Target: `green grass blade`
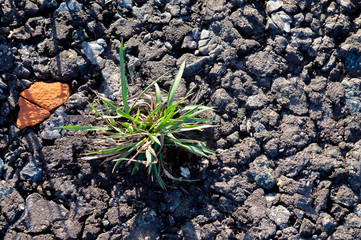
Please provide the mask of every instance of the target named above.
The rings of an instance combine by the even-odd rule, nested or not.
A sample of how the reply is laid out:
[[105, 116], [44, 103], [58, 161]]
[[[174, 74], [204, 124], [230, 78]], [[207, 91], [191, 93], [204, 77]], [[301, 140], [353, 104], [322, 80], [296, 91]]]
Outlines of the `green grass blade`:
[[61, 129], [78, 130], [93, 131], [98, 131], [96, 130], [104, 131], [102, 130], [106, 131], [111, 129], [108, 127], [92, 126], [62, 126], [60, 127], [55, 127]]
[[118, 109], [117, 108], [117, 107], [113, 105], [113, 104], [102, 98], [100, 98], [104, 105], [109, 107], [114, 110]]
[[140, 112], [139, 108], [136, 115], [135, 119], [134, 117], [134, 122], [140, 122], [138, 121], [140, 113]]
[[[167, 134], [167, 137], [176, 144], [176, 145], [181, 147], [195, 154], [200, 155], [206, 157], [208, 157], [203, 151], [201, 146], [197, 145], [195, 145], [188, 142], [190, 141], [177, 139], [171, 134]], [[193, 140], [192, 142], [194, 142]]]
[[158, 145], [162, 145], [161, 144], [158, 138], [155, 136], [149, 133], [146, 135], [151, 139], [152, 143], [152, 144], [157, 143]]
[[158, 182], [158, 183], [162, 188], [163, 189], [165, 190], [166, 189], [164, 183], [159, 174], [156, 164], [153, 164], [149, 167], [151, 167], [153, 172], [154, 172], [154, 176], [155, 176]]
[[145, 153], [146, 157], [146, 167], [150, 166], [154, 160], [154, 157], [148, 149], [147, 149]]
[[131, 173], [132, 175], [140, 168], [138, 167], [142, 164], [140, 162], [136, 162], [134, 165], [134, 166]]
[[196, 125], [192, 126], [188, 126], [180, 128], [175, 132], [183, 132], [197, 130], [202, 130], [206, 128], [210, 128], [215, 126], [213, 125]]
[[127, 119], [133, 121], [133, 119], [129, 114], [122, 110], [123, 109], [118, 108], [116, 111], [118, 114]]
[[187, 97], [192, 93], [196, 86], [193, 86], [185, 95], [185, 97]]
[[128, 113], [129, 112], [128, 97], [127, 84], [125, 76], [125, 65], [124, 60], [123, 43], [123, 39], [121, 40], [120, 53], [120, 63], [121, 79], [122, 97], [124, 109], [124, 112]]
[[98, 116], [102, 118], [102, 114], [99, 113], [93, 105], [89, 102], [88, 103], [93, 110]]
[[168, 94], [168, 97], [167, 102], [168, 106], [170, 106], [172, 105], [174, 96], [178, 88], [181, 78], [182, 77], [185, 66], [185, 60], [181, 65], [177, 73], [172, 85]]
[[154, 87], [155, 85], [156, 99], [156, 104], [160, 103], [161, 101], [161, 92], [159, 87], [157, 83], [155, 83]]

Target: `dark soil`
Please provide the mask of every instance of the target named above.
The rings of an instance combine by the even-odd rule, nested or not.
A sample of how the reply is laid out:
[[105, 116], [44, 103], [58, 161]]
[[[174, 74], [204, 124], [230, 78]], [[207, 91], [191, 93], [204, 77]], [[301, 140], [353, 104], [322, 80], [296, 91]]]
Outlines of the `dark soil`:
[[[245, 239], [359, 239], [361, 235], [361, 17], [361, 2], [357, 0], [318, 1], [304, 0], [278, 0], [260, 1], [238, 0], [77, 0], [0, 0], [0, 239]], [[55, 126], [95, 124], [87, 101], [93, 102], [99, 94], [116, 101], [120, 97], [119, 48], [122, 37], [125, 42], [126, 65], [135, 74], [129, 83], [132, 95], [166, 72], [171, 71], [159, 84], [166, 92], [180, 64], [185, 60], [187, 64], [179, 91], [180, 95], [195, 86], [197, 102], [216, 107], [215, 114], [208, 114], [215, 122], [215, 128], [198, 134], [218, 155], [209, 159], [192, 156], [188, 153], [172, 149], [167, 157], [176, 163], [172, 172], [180, 177], [180, 167], [188, 168], [196, 182], [186, 183], [167, 181], [168, 187], [166, 192], [142, 170], [132, 176], [129, 168], [122, 166], [112, 173], [113, 164], [100, 161], [79, 161], [80, 154], [95, 148], [90, 141], [96, 134], [57, 130]], [[39, 125], [20, 130], [15, 125], [18, 108], [17, 100], [20, 92], [36, 81], [58, 81], [70, 84], [71, 97], [64, 105], [52, 111], [51, 117]]]

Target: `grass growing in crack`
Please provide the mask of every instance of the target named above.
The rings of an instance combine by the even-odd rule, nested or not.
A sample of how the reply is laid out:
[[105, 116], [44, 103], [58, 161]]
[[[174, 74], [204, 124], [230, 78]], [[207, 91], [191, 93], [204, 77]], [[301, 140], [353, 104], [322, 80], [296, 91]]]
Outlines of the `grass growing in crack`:
[[[208, 111], [213, 111], [213, 108], [201, 105], [184, 105], [185, 100], [191, 96], [192, 89], [180, 100], [175, 101], [174, 97], [180, 82], [185, 66], [185, 62], [182, 63], [177, 73], [165, 101], [162, 100], [161, 92], [157, 83], [162, 77], [154, 81], [137, 97], [132, 99], [128, 99], [128, 95], [127, 82], [125, 76], [125, 68], [123, 50], [123, 41], [121, 41], [120, 52], [121, 85], [122, 89], [122, 106], [116, 106], [108, 100], [100, 97], [99, 102], [102, 109], [98, 110], [90, 103], [89, 103], [96, 115], [104, 122], [106, 126], [64, 126], [59, 128], [65, 129], [95, 131], [100, 131], [105, 138], [110, 138], [112, 143], [105, 150], [101, 150], [84, 154], [84, 155], [95, 155], [84, 158], [88, 159], [94, 159], [101, 158], [114, 161], [115, 163], [113, 170], [123, 161], [128, 165], [132, 164], [132, 174], [138, 170], [141, 165], [145, 166], [152, 177], [156, 179], [160, 186], [165, 190], [165, 184], [161, 177], [164, 175], [171, 179], [181, 181], [192, 181], [174, 177], [167, 169], [167, 159], [163, 159], [162, 154], [163, 148], [170, 146], [180, 147], [192, 153], [205, 157], [215, 154], [215, 152], [207, 148], [205, 142], [189, 139], [183, 133], [188, 131], [201, 130], [212, 127], [211, 120], [197, 117], [203, 112]], [[154, 93], [148, 91], [154, 87]]]

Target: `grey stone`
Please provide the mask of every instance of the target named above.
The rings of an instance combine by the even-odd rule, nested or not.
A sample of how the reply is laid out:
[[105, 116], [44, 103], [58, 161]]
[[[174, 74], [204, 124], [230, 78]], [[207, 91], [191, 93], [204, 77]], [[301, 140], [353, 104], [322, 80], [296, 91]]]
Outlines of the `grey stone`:
[[54, 140], [60, 138], [64, 134], [66, 130], [64, 129], [57, 129], [57, 127], [66, 126], [69, 119], [68, 115], [65, 112], [65, 108], [63, 107], [59, 107], [47, 120], [42, 123], [41, 123], [40, 127], [42, 130], [40, 134], [41, 137], [46, 140]]
[[7, 93], [6, 95], [7, 85], [1, 81], [1, 78], [0, 80], [0, 101], [3, 101], [7, 99]]
[[272, 51], [263, 51], [250, 55], [246, 61], [246, 66], [252, 74], [256, 75], [260, 78], [267, 77], [271, 77], [277, 75], [283, 74], [287, 69], [286, 60], [281, 57], [277, 55]]
[[216, 106], [220, 111], [225, 110], [227, 105], [231, 103], [233, 100], [231, 96], [227, 93], [227, 91], [222, 88], [220, 88], [215, 91], [216, 92], [212, 95], [211, 100], [212, 98], [212, 105]]
[[192, 29], [192, 28], [181, 20], [179, 20], [181, 21], [174, 19], [170, 21], [169, 25], [164, 28], [164, 30], [165, 34], [164, 34], [166, 41], [170, 42], [173, 46], [180, 46], [182, 43], [184, 39], [184, 37], [191, 33]]
[[201, 71], [204, 69], [205, 64], [209, 62], [211, 58], [206, 56], [195, 56], [192, 54], [186, 54], [188, 53], [184, 54], [178, 59], [177, 63], [178, 67], [184, 61], [186, 62], [186, 66], [184, 70], [183, 77], [191, 77], [196, 75]]
[[55, 12], [59, 14], [61, 12], [69, 12], [69, 9], [66, 3], [67, 2], [62, 2], [59, 6]]
[[267, 212], [268, 217], [281, 229], [283, 229], [288, 226], [290, 215], [291, 215], [289, 211], [284, 206], [280, 205], [278, 206], [274, 206], [270, 208]]
[[300, 230], [300, 236], [303, 237], [308, 238], [312, 237], [315, 231], [315, 224], [313, 222], [306, 218], [304, 218], [301, 225]]
[[8, 38], [13, 39], [19, 40], [23, 40], [25, 41], [30, 39], [31, 37], [32, 29], [30, 25], [26, 23], [24, 26], [17, 28], [10, 32]]
[[271, 16], [272, 21], [283, 31], [287, 33], [288, 33], [291, 31], [291, 27], [292, 19], [289, 15], [282, 11], [274, 13], [272, 13]]
[[0, 126], [2, 126], [6, 124], [8, 115], [9, 115], [10, 111], [9, 105], [8, 102], [3, 101], [5, 102], [0, 102]]
[[302, 23], [305, 19], [304, 15], [303, 13], [299, 13], [293, 16], [294, 20], [293, 22], [296, 27], [300, 27]]
[[49, 58], [43, 57], [37, 57], [32, 66], [35, 76], [40, 79], [49, 79], [51, 76], [50, 65], [49, 67], [50, 62], [51, 62]]
[[296, 193], [292, 195], [284, 194], [282, 194], [280, 198], [280, 202], [284, 203], [285, 205], [300, 209], [307, 212], [311, 213], [315, 212], [314, 211], [312, 207], [312, 203], [313, 201], [312, 196], [305, 196], [298, 193]]
[[265, 218], [261, 220], [259, 224], [259, 227], [253, 227], [249, 230], [247, 232], [246, 239], [251, 238], [249, 239], [254, 239], [259, 237], [261, 239], [272, 239], [274, 235], [276, 232], [276, 225], [272, 223], [269, 219]]
[[281, 123], [280, 128], [282, 132], [280, 139], [280, 143], [279, 150], [280, 152], [289, 150], [293, 147], [300, 148], [305, 147], [309, 143], [310, 143], [313, 138], [316, 137], [316, 131], [314, 123], [309, 117], [300, 117], [292, 115], [284, 115]]
[[185, 36], [185, 37], [182, 44], [181, 48], [192, 49], [196, 49], [197, 47], [197, 43], [193, 38], [192, 36], [188, 35], [189, 36]]
[[12, 68], [13, 67], [14, 59], [14, 55], [13, 55], [11, 50], [9, 46], [4, 44], [0, 44], [0, 72], [3, 72], [8, 70]]
[[272, 85], [272, 92], [276, 93], [276, 98], [278, 102], [284, 107], [290, 110], [294, 113], [298, 115], [305, 115], [308, 111], [308, 104], [306, 96], [304, 89], [305, 85], [301, 79], [297, 78], [292, 78], [288, 80], [284, 78], [277, 78]]
[[351, 213], [347, 215], [345, 219], [345, 223], [348, 227], [353, 228], [359, 228], [357, 229], [361, 228], [361, 218], [356, 215], [357, 214]]
[[282, 7], [283, 3], [282, 1], [274, 0], [269, 0], [268, 2], [267, 0], [266, 7], [266, 13], [269, 14], [280, 9]]
[[100, 89], [101, 94], [102, 93], [108, 98], [112, 100], [120, 99], [121, 93], [121, 84], [120, 67], [115, 64], [112, 60], [105, 60], [105, 66], [101, 72], [103, 79]]
[[88, 36], [85, 29], [80, 27], [78, 28], [74, 31], [73, 30], [72, 37], [72, 38], [74, 42], [79, 42], [77, 43], [81, 42], [86, 41], [84, 40], [88, 39]]
[[321, 212], [317, 221], [317, 223], [321, 225], [323, 231], [324, 231], [329, 234], [329, 233], [333, 232], [335, 228], [337, 225], [336, 221], [327, 213]]
[[57, 18], [57, 21], [54, 21], [54, 24], [51, 29], [52, 38], [55, 38], [58, 43], [62, 44], [66, 44], [66, 43], [71, 37], [71, 33], [74, 29], [73, 24], [74, 26], [73, 18], [69, 10], [67, 10], [59, 13], [58, 15], [61, 15], [61, 17]]
[[350, 228], [349, 228], [345, 225], [339, 225], [331, 236], [330, 238], [332, 239], [339, 240], [353, 240], [359, 236], [360, 236], [358, 232], [354, 233], [354, 229]]
[[229, 181], [219, 181], [214, 183], [211, 187], [215, 192], [219, 193], [236, 202], [242, 202], [246, 200], [249, 192], [253, 190], [255, 186], [255, 184], [250, 183], [246, 182], [245, 177], [239, 176], [241, 175], [237, 175], [232, 177]]
[[40, 181], [41, 179], [42, 173], [42, 169], [40, 165], [34, 160], [32, 161], [27, 162], [20, 172], [20, 177], [22, 180], [31, 182], [31, 183]]
[[75, 186], [73, 181], [65, 179], [67, 178], [65, 177], [60, 177], [52, 179], [52, 182], [53, 186], [55, 192], [54, 195], [59, 198], [62, 199], [67, 200], [65, 199], [71, 198], [75, 196], [77, 192], [77, 187]]
[[141, 7], [133, 6], [132, 11], [132, 15], [137, 18], [141, 20], [146, 20], [150, 16], [152, 15], [154, 10], [152, 5], [150, 4], [145, 4]]
[[82, 10], [83, 7], [82, 4], [79, 3], [75, 0], [70, 0], [67, 2], [67, 6], [70, 11], [78, 11]]
[[19, 231], [33, 233], [40, 233], [46, 230], [52, 226], [55, 222], [60, 221], [65, 221], [69, 214], [67, 209], [61, 205], [59, 205], [52, 201], [45, 200], [42, 196], [37, 193], [33, 193], [28, 196], [26, 200], [25, 212], [17, 222], [12, 227], [12, 229]]
[[315, 211], [318, 212], [327, 208], [328, 204], [328, 200], [330, 195], [330, 191], [331, 181], [325, 180], [323, 181], [321, 181], [316, 188], [316, 189], [313, 194], [314, 200]]
[[[312, 39], [314, 35], [313, 31], [309, 28], [305, 27], [307, 28], [293, 28], [291, 31], [292, 35], [290, 43], [290, 46], [295, 47], [293, 48], [300, 49], [306, 51], [308, 51], [310, 47], [313, 43], [313, 39]], [[319, 43], [320, 44], [322, 45], [322, 48], [329, 48], [329, 47], [332, 43], [333, 42], [329, 42], [330, 38], [324, 37], [323, 37], [325, 42], [322, 42], [316, 41], [317, 46], [320, 47]]]
[[141, 63], [139, 59], [139, 58], [134, 57], [130, 56], [129, 55], [128, 67], [129, 71], [134, 72], [136, 67], [140, 66], [141, 64]]
[[46, 9], [52, 8], [56, 8], [58, 6], [58, 2], [57, 4], [56, 0], [39, 0], [37, 1], [39, 5], [39, 9], [42, 11]]
[[347, 36], [351, 30], [350, 22], [349, 20], [349, 16], [347, 16], [343, 14], [339, 14], [337, 18], [330, 16], [326, 19], [324, 24], [325, 28], [325, 33], [330, 36], [334, 37], [334, 38], [338, 36]]
[[65, 50], [59, 53], [56, 57], [52, 58], [50, 65], [50, 69], [52, 77], [57, 80], [60, 81], [70, 82], [75, 79], [78, 75], [77, 62], [77, 54], [74, 50], [70, 49], [71, 50]]
[[319, 54], [319, 52], [327, 52], [333, 49], [334, 47], [334, 43], [333, 39], [328, 36], [322, 36], [324, 37], [319, 37], [314, 39], [308, 53], [308, 55], [312, 57], [316, 57], [317, 54]]
[[354, 115], [357, 115], [360, 111], [361, 113], [361, 79], [357, 78], [354, 78], [350, 79], [346, 78], [341, 82], [345, 89], [346, 104], [350, 109]]
[[150, 61], [159, 60], [166, 54], [168, 50], [160, 40], [156, 40], [154, 41], [146, 43], [148, 44], [143, 44], [140, 46], [139, 47], [139, 53], [138, 55], [140, 60], [143, 61]]
[[69, 114], [73, 114], [79, 111], [79, 110], [83, 110], [87, 105], [88, 98], [85, 94], [85, 93], [81, 91], [82, 92], [78, 92], [71, 95], [65, 105]]
[[209, 41], [207, 39], [203, 40], [200, 40], [198, 44], [198, 48], [201, 54], [206, 55], [208, 55], [214, 57], [220, 54], [221, 52], [222, 46], [221, 44], [222, 40], [221, 38], [217, 36], [212, 36]]
[[268, 159], [265, 155], [264, 155], [257, 157], [250, 165], [250, 171], [254, 177], [257, 184], [263, 188], [270, 190], [274, 186], [276, 179], [275, 181], [274, 170], [271, 168], [274, 167], [274, 166], [273, 162]]
[[237, 30], [238, 29], [242, 34], [243, 37], [243, 33], [245, 38], [259, 39], [263, 37], [264, 35], [264, 17], [262, 12], [253, 5], [254, 6], [247, 4], [245, 6], [240, 8], [236, 11], [231, 14], [230, 19]]
[[[109, 221], [109, 226], [116, 226], [116, 225], [126, 221], [130, 218], [133, 211], [133, 209], [125, 203], [117, 203], [117, 206], [109, 208], [105, 214], [105, 217], [103, 217]], [[76, 208], [75, 211], [77, 211]], [[91, 208], [90, 211], [91, 213]]]
[[358, 217], [361, 217], [361, 204], [359, 204], [355, 207], [354, 212]]
[[181, 203], [182, 195], [181, 191], [177, 190], [173, 191], [172, 191], [167, 194], [167, 207], [168, 211], [173, 212], [179, 207], [180, 203]]
[[343, 185], [337, 189], [333, 189], [331, 190], [331, 194], [330, 196], [332, 201], [346, 207], [350, 207], [356, 204], [359, 200], [358, 196], [348, 187], [345, 185]]
[[24, 200], [17, 190], [10, 185], [7, 181], [1, 180], [0, 183], [0, 215], [4, 216], [7, 220], [8, 222], [12, 224], [19, 217], [21, 213], [24, 209]]
[[125, 239], [155, 239], [158, 235], [159, 237], [161, 226], [161, 221], [154, 210], [149, 208], [145, 208], [144, 210], [136, 215], [134, 220], [134, 224], [130, 230], [130, 233], [128, 238]]
[[0, 158], [0, 176], [1, 178], [4, 168], [4, 163], [2, 158]]
[[265, 96], [263, 92], [260, 92], [259, 94], [251, 96], [249, 96], [246, 102], [245, 108], [246, 107], [248, 109], [258, 109], [263, 108], [266, 104], [267, 103], [267, 99], [266, 94]]
[[234, 26], [232, 22], [228, 19], [223, 19], [223, 20], [211, 23], [210, 29], [212, 29], [216, 36], [220, 36], [222, 40], [229, 43], [233, 42], [236, 39], [242, 38], [241, 34], [238, 31]]
[[84, 42], [82, 43], [82, 47], [84, 51], [84, 53], [90, 62], [94, 65], [99, 65], [103, 60], [104, 59], [100, 56], [104, 51], [107, 46], [107, 45], [104, 39], [98, 39], [98, 40], [90, 42]]
[[208, 30], [203, 29], [200, 34], [200, 38], [198, 39], [202, 40], [209, 39], [210, 35], [210, 31]]

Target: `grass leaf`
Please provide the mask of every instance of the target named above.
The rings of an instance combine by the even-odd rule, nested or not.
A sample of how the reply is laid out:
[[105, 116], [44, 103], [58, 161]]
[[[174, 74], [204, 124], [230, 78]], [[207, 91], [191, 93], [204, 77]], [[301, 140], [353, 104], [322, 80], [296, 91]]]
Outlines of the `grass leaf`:
[[160, 103], [161, 101], [161, 92], [159, 87], [157, 83], [155, 83], [154, 87], [155, 85], [156, 99], [156, 104]]
[[124, 109], [124, 112], [128, 113], [129, 111], [128, 99], [128, 95], [127, 84], [125, 76], [125, 67], [123, 49], [123, 39], [121, 40], [120, 53], [120, 63], [121, 79], [122, 97]]
[[173, 102], [174, 94], [175, 96], [176, 91], [178, 88], [181, 78], [182, 77], [185, 66], [185, 60], [181, 65], [177, 73], [173, 83], [171, 86], [170, 90], [168, 94], [168, 97], [167, 102], [168, 106], [171, 106]]
[[94, 131], [106, 131], [111, 129], [109, 127], [93, 126], [60, 126], [62, 127], [57, 127], [55, 128], [62, 129], [77, 130]]

